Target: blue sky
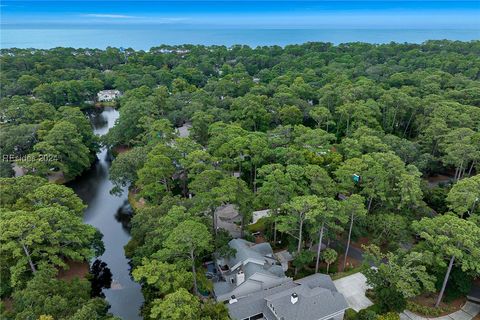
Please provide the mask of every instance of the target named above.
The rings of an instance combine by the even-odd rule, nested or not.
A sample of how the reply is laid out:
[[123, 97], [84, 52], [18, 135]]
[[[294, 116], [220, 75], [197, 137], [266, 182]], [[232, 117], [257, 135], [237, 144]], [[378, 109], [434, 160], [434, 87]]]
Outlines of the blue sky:
[[480, 29], [480, 1], [272, 1], [118, 1], [35, 1], [5, 0], [0, 7], [2, 15], [1, 23], [3, 28], [47, 28], [68, 26], [85, 28], [90, 26], [109, 25], [160, 25], [180, 27], [201, 27], [217, 26], [228, 28], [343, 28], [425, 28]]

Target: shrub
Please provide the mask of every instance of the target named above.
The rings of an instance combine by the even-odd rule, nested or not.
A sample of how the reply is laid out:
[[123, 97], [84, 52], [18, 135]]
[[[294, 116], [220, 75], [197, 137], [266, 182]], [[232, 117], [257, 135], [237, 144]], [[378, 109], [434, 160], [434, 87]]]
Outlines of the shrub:
[[421, 305], [417, 303], [408, 300], [407, 305], [407, 309], [417, 314], [429, 317], [437, 317], [444, 313], [452, 312], [455, 309], [451, 307], [450, 308], [446, 307], [432, 307]]
[[245, 232], [244, 235], [244, 239], [251, 242], [255, 242], [255, 238], [251, 233], [247, 232]]
[[391, 288], [382, 288], [375, 291], [376, 300], [381, 309], [381, 313], [390, 312], [388, 311], [402, 312], [406, 307], [406, 300], [401, 293]]
[[375, 320], [378, 318], [378, 314], [374, 311], [367, 308], [368, 309], [363, 309], [358, 312], [357, 316], [357, 320]]
[[380, 305], [375, 303], [375, 304], [372, 305], [366, 308], [366, 309], [374, 312], [378, 314], [381, 314], [385, 312], [382, 312], [382, 309]]
[[293, 266], [299, 269], [302, 269], [309, 265], [313, 261], [314, 257], [314, 253], [310, 251], [304, 250], [305, 251], [301, 251], [298, 255], [296, 255], [292, 263]]
[[350, 308], [346, 310], [344, 314], [344, 320], [356, 320], [357, 316], [357, 312], [354, 309]]
[[331, 264], [329, 269], [329, 273], [332, 274], [334, 274], [338, 272], [338, 266], [335, 262], [334, 264]]
[[267, 219], [265, 217], [260, 219], [254, 224], [251, 224], [247, 226], [247, 230], [252, 233], [262, 231], [264, 231], [266, 227], [266, 221]]
[[389, 312], [378, 316], [377, 320], [400, 320], [400, 315], [397, 313], [393, 312]]

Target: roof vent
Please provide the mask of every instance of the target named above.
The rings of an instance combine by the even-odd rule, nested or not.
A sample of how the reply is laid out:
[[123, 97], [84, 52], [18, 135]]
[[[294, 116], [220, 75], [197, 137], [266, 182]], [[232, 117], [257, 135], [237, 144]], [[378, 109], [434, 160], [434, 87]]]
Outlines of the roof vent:
[[294, 304], [298, 302], [298, 295], [294, 292], [293, 294], [292, 292], [291, 299], [291, 303]]
[[237, 286], [241, 285], [244, 281], [245, 283], [245, 275], [242, 270], [239, 270], [236, 275], [236, 282]]
[[238, 302], [238, 301], [235, 296], [236, 295], [232, 295], [230, 301], [229, 299], [229, 304], [232, 304]]

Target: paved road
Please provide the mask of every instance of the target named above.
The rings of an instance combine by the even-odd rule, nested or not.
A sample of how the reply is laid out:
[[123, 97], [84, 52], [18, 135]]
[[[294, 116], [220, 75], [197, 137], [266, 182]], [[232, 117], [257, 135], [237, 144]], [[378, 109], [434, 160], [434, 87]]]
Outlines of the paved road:
[[[363, 261], [363, 251], [351, 245], [350, 246], [348, 256], [349, 257], [359, 261]], [[332, 245], [339, 253], [340, 254], [344, 253], [344, 252], [346, 248], [346, 243], [341, 244], [337, 241], [333, 241]]]
[[478, 280], [474, 282], [474, 283], [471, 290], [467, 296], [467, 299], [478, 303], [480, 304], [480, 280]]
[[348, 254], [348, 256], [359, 261], [363, 261], [363, 251], [355, 247], [351, 246], [350, 246]]

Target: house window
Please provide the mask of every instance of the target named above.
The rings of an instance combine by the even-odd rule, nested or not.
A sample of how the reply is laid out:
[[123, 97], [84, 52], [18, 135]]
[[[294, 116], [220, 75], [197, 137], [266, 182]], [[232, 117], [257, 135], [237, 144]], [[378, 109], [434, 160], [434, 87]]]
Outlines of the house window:
[[235, 283], [235, 279], [234, 278], [230, 278], [230, 281], [233, 285]]
[[277, 315], [275, 309], [272, 304], [270, 304], [270, 308], [272, 312], [276, 315]]
[[250, 316], [250, 320], [257, 320], [265, 318], [263, 317], [263, 313], [261, 313], [256, 315], [255, 315], [251, 317]]

